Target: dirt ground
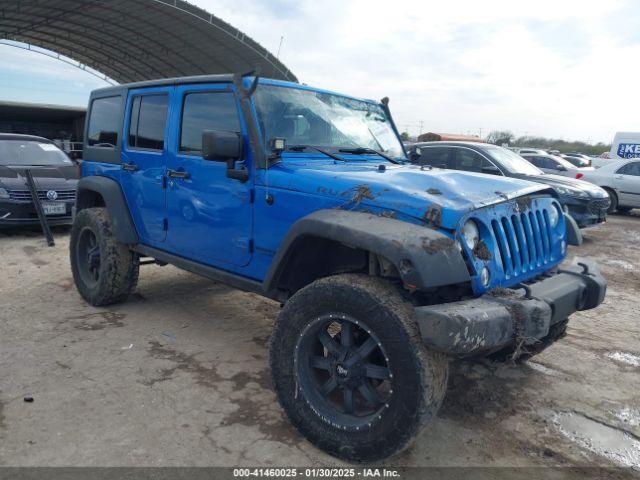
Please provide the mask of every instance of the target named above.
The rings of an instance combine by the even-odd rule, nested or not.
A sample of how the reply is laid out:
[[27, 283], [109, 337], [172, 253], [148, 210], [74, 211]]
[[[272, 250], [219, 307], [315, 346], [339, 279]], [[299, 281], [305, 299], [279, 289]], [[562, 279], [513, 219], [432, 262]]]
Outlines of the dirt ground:
[[[56, 247], [48, 248], [38, 232], [0, 232], [0, 466], [164, 466], [259, 465], [313, 466], [342, 464], [308, 444], [284, 418], [269, 383], [267, 341], [280, 306], [256, 295], [240, 292], [170, 267], [143, 266], [138, 291], [125, 305], [94, 309], [83, 302], [74, 287], [68, 263], [68, 229], [56, 229]], [[452, 366], [447, 396], [439, 416], [406, 451], [384, 463], [390, 466], [626, 466], [640, 468], [640, 213], [613, 217], [604, 225], [585, 231], [585, 244], [569, 254], [597, 259], [610, 284], [606, 302], [597, 309], [573, 315], [567, 337], [527, 364], [459, 363]]]

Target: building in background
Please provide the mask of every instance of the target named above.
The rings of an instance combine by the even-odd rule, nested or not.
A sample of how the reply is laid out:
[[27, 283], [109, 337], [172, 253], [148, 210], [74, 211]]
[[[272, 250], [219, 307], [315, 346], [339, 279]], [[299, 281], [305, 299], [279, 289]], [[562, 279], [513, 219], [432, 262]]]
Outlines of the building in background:
[[54, 141], [73, 158], [80, 158], [82, 145], [86, 109], [82, 107], [0, 101], [0, 133], [13, 133], [33, 135], [44, 137]]
[[418, 142], [439, 141], [462, 141], [481, 142], [483, 141], [480, 137], [467, 135], [456, 134], [438, 133], [428, 132], [418, 136]]

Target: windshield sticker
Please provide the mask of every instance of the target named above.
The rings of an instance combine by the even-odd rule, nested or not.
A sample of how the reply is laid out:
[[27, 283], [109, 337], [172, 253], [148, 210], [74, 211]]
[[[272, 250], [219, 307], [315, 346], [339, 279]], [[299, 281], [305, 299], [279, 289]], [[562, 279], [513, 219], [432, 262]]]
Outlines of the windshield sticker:
[[38, 143], [38, 145], [42, 150], [47, 151], [58, 151], [58, 149], [55, 145], [51, 144], [42, 143]]

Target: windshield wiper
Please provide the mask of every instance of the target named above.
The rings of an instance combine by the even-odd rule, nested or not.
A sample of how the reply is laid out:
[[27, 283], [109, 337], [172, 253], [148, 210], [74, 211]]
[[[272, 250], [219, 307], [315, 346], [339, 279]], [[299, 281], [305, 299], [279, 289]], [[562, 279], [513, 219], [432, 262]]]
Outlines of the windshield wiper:
[[376, 154], [392, 163], [397, 164], [403, 164], [403, 162], [399, 161], [388, 155], [384, 153], [374, 149], [362, 147], [355, 148], [342, 148], [338, 151], [345, 153], [349, 153], [358, 155], [367, 154]]
[[311, 149], [323, 154], [333, 159], [341, 162], [345, 162], [345, 160], [336, 155], [332, 154], [332, 153], [318, 147], [313, 146], [309, 145], [295, 145], [291, 146], [286, 146], [286, 150], [297, 151], [302, 151], [306, 149]]

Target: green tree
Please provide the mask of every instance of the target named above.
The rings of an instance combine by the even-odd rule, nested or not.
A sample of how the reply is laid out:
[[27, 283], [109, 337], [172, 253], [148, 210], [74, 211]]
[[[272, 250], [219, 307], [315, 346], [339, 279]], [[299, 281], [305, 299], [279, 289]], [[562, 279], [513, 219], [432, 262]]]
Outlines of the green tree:
[[497, 145], [510, 144], [514, 140], [515, 136], [511, 131], [505, 130], [494, 130], [489, 133], [486, 138], [485, 142]]

